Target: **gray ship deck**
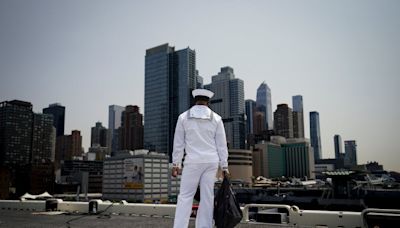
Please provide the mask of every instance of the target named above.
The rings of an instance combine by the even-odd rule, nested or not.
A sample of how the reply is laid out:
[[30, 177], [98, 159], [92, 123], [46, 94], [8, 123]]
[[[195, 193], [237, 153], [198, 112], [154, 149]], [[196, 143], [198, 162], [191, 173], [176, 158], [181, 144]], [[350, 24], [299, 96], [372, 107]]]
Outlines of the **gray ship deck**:
[[[73, 228], [80, 227], [116, 227], [120, 228], [129, 227], [172, 227], [176, 205], [168, 204], [140, 204], [128, 203], [124, 201], [114, 203], [97, 200], [92, 200], [89, 202], [82, 202], [64, 201], [60, 199], [49, 199], [45, 201], [41, 200], [33, 200], [29, 201], [23, 200], [0, 200], [0, 228], [3, 227], [11, 228], [15, 227], [38, 227], [42, 228], [59, 227], [69, 227]], [[301, 210], [296, 206], [292, 206], [276, 204], [247, 204], [241, 207], [243, 214], [243, 218], [240, 224], [235, 227], [240, 228], [267, 227], [296, 227], [300, 228], [307, 227], [337, 227], [360, 228], [373, 227], [377, 226], [382, 227], [391, 227], [400, 223], [400, 210], [392, 209], [366, 209], [361, 212], [337, 211], [307, 210]], [[189, 227], [194, 227], [195, 219], [191, 219]], [[252, 222], [255, 218], [259, 223]], [[249, 215], [252, 214], [253, 218]]]
[[[36, 212], [16, 210], [0, 210], [0, 227], [15, 228], [52, 228], [59, 227], [82, 228], [108, 228], [112, 227], [125, 228], [143, 228], [154, 227], [167, 228], [173, 226], [173, 218], [152, 217], [144, 216], [135, 216], [113, 215], [109, 216], [89, 215], [82, 217], [84, 215], [70, 215], [66, 214], [56, 215], [41, 214], [41, 212]], [[240, 228], [260, 228], [262, 227], [267, 228], [272, 227], [270, 228], [294, 227], [290, 225], [275, 224], [260, 224], [242, 223], [235, 227]], [[195, 228], [194, 219], [191, 219], [189, 228]], [[78, 220], [71, 221], [68, 226], [67, 221], [71, 220], [76, 219]], [[83, 218], [78, 219], [79, 217]]]

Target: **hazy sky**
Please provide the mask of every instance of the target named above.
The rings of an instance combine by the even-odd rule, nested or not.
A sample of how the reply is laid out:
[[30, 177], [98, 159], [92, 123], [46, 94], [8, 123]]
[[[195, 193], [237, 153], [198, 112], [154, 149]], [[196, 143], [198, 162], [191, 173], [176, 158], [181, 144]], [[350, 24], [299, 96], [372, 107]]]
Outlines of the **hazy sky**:
[[144, 105], [144, 58], [146, 49], [167, 43], [179, 50], [188, 47], [196, 50], [197, 67], [206, 84], [210, 83], [212, 75], [216, 75], [223, 66], [233, 66], [236, 77], [245, 80], [245, 99], [256, 99], [256, 88], [264, 81], [271, 87], [273, 111], [278, 103], [286, 103], [292, 106], [292, 95], [303, 95], [305, 116], [306, 136], [309, 137], [309, 111], [318, 111], [320, 115], [321, 134], [323, 158], [334, 158], [333, 135], [340, 134], [343, 140], [356, 140], [358, 145], [358, 162], [377, 161], [387, 169], [400, 171], [400, 146], [399, 139], [400, 119], [399, 96], [397, 89], [400, 83], [400, 1], [375, 0], [327, 1], [222, 1], [121, 1], [77, 0], [73, 1], [43, 0], [0, 0], [0, 101], [15, 99], [29, 101], [33, 104], [35, 112], [40, 112], [51, 103], [59, 102], [66, 107], [66, 135], [74, 129], [81, 130], [86, 152], [90, 143], [90, 129], [98, 120], [108, 127], [108, 105], [115, 104], [124, 106], [129, 104], [138, 105], [143, 113]]

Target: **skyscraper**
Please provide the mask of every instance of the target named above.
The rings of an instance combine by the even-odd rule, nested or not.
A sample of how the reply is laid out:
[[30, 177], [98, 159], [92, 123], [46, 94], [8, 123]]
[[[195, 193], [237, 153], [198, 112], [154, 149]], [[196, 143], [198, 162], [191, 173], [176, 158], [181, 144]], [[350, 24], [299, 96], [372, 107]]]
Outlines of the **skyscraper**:
[[203, 87], [214, 92], [214, 96], [210, 102], [210, 108], [221, 116], [223, 120], [227, 137], [228, 147], [234, 149], [245, 149], [245, 121], [244, 116], [245, 112], [244, 91], [244, 81], [235, 77], [233, 69], [228, 66], [226, 67], [222, 67], [218, 75], [212, 76], [212, 80], [211, 84], [206, 85]]
[[16, 100], [6, 101], [0, 103], [0, 166], [12, 167], [16, 169], [20, 166], [28, 165], [31, 161], [31, 156], [33, 116], [32, 103]]
[[102, 147], [106, 147], [107, 145], [107, 136], [108, 132], [107, 128], [103, 127], [101, 122], [96, 122], [95, 126], [91, 128], [91, 147], [95, 146], [96, 145]]
[[137, 106], [128, 105], [125, 110], [122, 114], [122, 121], [120, 129], [120, 150], [130, 150], [143, 149], [143, 115], [139, 111], [139, 107]]
[[335, 135], [334, 138], [334, 144], [335, 154], [335, 158], [338, 159], [342, 157], [343, 151], [342, 140], [340, 135]]
[[197, 89], [202, 88], [203, 88], [203, 77], [199, 75], [199, 71], [197, 69], [196, 72], [196, 87]]
[[125, 109], [124, 107], [117, 105], [110, 105], [109, 108], [109, 114], [108, 129], [107, 146], [109, 151], [107, 152], [110, 154], [120, 149], [118, 147], [119, 145], [118, 129], [121, 125], [121, 119], [122, 113]]
[[321, 139], [320, 127], [319, 114], [318, 112], [314, 111], [312, 112], [310, 112], [310, 134], [311, 146], [313, 147], [314, 153], [314, 159], [317, 160], [322, 159]]
[[[46, 179], [46, 177], [37, 172], [40, 167], [44, 167], [47, 173], [47, 181], [52, 173], [52, 162], [54, 159], [54, 151], [55, 129], [53, 126], [53, 116], [46, 114], [34, 114], [32, 110], [32, 104], [28, 102], [15, 100], [11, 101], [5, 101], [0, 103], [0, 169], [3, 168], [8, 179], [6, 186], [6, 191], [14, 188], [13, 192], [19, 195], [29, 191], [35, 193], [35, 191], [32, 187], [36, 187], [34, 179]], [[55, 181], [53, 180], [46, 182], [41, 182], [42, 187], [48, 187], [45, 183], [49, 183], [49, 186]], [[51, 191], [51, 188], [46, 189]]]
[[257, 92], [256, 105], [258, 110], [264, 113], [265, 118], [266, 130], [272, 130], [274, 127], [272, 117], [272, 110], [271, 95], [271, 91], [267, 84], [264, 82], [258, 87]]
[[292, 97], [293, 109], [293, 130], [294, 138], [304, 138], [304, 123], [303, 104], [303, 100], [301, 95], [297, 95]]
[[355, 140], [346, 140], [344, 141], [345, 149], [345, 167], [350, 168], [351, 168], [357, 165], [357, 145]]
[[50, 104], [48, 108], [44, 108], [43, 111], [44, 114], [52, 114], [53, 116], [53, 125], [56, 129], [56, 137], [64, 135], [65, 117], [65, 107], [58, 103], [53, 103], [55, 104]]
[[32, 151], [31, 162], [34, 163], [54, 162], [55, 156], [56, 131], [56, 129], [53, 125], [53, 115], [49, 114], [34, 114], [33, 123], [33, 132], [32, 147]]
[[296, 96], [292, 96], [293, 110], [295, 112], [303, 112], [303, 99], [301, 95], [294, 95]]
[[253, 124], [254, 114], [256, 106], [256, 102], [254, 100], [248, 99], [249, 100], [245, 100], [245, 104], [246, 118], [246, 136], [254, 133], [253, 128]]
[[293, 116], [292, 109], [286, 104], [278, 104], [277, 109], [274, 113], [274, 130], [276, 134], [282, 136], [286, 138], [293, 138]]
[[167, 44], [165, 44], [146, 50], [145, 63], [145, 105], [144, 116], [145, 120], [144, 131], [144, 147], [148, 149], [163, 153], [169, 154], [171, 159], [172, 148], [173, 144], [173, 138], [176, 124], [179, 114], [187, 110], [193, 103], [191, 91], [197, 87], [196, 64], [195, 51], [189, 48], [184, 49], [177, 51], [172, 47]]

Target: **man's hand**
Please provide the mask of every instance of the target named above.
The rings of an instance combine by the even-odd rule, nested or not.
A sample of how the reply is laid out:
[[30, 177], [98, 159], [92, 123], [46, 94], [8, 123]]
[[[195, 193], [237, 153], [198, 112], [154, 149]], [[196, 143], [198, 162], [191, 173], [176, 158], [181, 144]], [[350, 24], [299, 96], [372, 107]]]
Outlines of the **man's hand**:
[[222, 170], [223, 177], [230, 177], [230, 173], [227, 167], [226, 169], [225, 166]]
[[172, 169], [172, 173], [170, 174], [174, 177], [177, 177], [180, 173], [180, 168], [178, 167], [173, 167]]

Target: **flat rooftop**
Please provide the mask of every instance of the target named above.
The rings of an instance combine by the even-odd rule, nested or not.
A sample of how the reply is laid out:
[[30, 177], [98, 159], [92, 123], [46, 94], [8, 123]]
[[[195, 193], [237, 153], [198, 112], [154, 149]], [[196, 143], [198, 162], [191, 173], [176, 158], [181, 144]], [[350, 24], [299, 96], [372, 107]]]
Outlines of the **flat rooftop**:
[[[102, 228], [100, 227], [108, 228], [112, 227], [125, 228], [136, 228], [159, 227], [165, 228], [173, 226], [173, 218], [140, 216], [126, 215], [99, 215], [77, 214], [57, 214], [51, 215], [51, 213], [58, 213], [56, 212], [37, 212], [17, 210], [0, 209], [0, 227], [15, 228], [21, 228], [25, 227], [34, 228], [50, 228], [59, 227], [82, 228]], [[270, 224], [262, 224], [242, 223], [235, 227], [240, 228], [256, 228], [294, 227], [290, 225]], [[195, 220], [191, 219], [189, 228], [195, 228]]]

